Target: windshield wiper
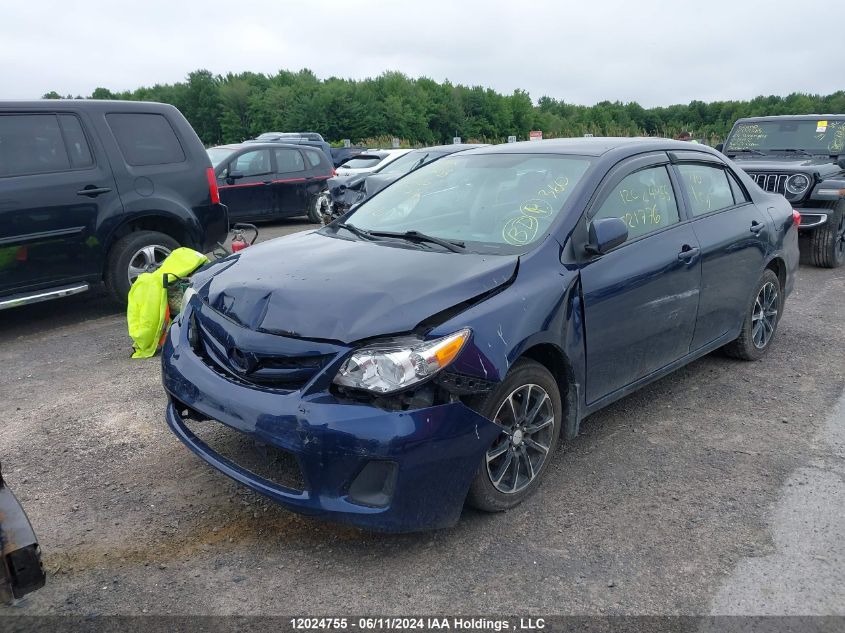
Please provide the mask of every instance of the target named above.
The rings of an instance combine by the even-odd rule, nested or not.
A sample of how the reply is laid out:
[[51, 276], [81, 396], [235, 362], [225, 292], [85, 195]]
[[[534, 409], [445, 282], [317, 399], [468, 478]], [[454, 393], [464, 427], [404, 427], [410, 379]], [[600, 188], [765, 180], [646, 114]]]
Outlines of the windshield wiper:
[[378, 231], [368, 232], [370, 236], [399, 238], [411, 241], [426, 242], [436, 244], [441, 246], [452, 252], [464, 252], [466, 247], [464, 242], [449, 240], [429, 235], [413, 230], [402, 232]]
[[811, 153], [806, 151], [807, 150], [790, 148], [788, 149], [773, 149], [770, 151], [775, 152], [795, 153], [811, 157], [815, 156]]
[[741, 149], [734, 149], [726, 150], [726, 154], [746, 153], [744, 152], [750, 153], [756, 155], [764, 156], [766, 154], [759, 150], [748, 148]]
[[371, 232], [367, 231], [356, 226], [342, 222], [334, 223], [333, 227], [342, 228], [347, 230], [362, 239], [370, 240], [374, 240], [376, 239]]

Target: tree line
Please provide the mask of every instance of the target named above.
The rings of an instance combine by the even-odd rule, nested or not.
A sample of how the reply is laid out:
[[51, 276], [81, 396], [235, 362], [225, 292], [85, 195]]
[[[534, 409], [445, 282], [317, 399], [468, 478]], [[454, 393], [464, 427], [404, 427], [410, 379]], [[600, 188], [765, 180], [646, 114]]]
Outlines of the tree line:
[[[599, 136], [676, 136], [682, 131], [690, 131], [694, 138], [713, 144], [723, 139], [737, 118], [762, 115], [845, 112], [845, 90], [825, 96], [797, 93], [786, 96], [762, 96], [746, 101], [699, 101], [663, 107], [644, 108], [635, 102], [604, 101], [591, 106], [575, 105], [543, 95], [535, 105], [527, 92], [518, 89], [508, 96], [488, 88], [440, 82], [423, 77], [414, 79], [394, 70], [363, 81], [337, 78], [320, 79], [311, 71], [306, 69], [296, 72], [282, 70], [273, 75], [249, 72], [215, 75], [205, 69], [191, 72], [184, 81], [119, 92], [97, 87], [88, 98], [155, 101], [173, 104], [184, 114], [206, 145], [238, 142], [268, 131], [317, 131], [334, 144], [346, 139], [369, 145], [383, 145], [395, 136], [411, 146], [447, 143], [456, 135], [466, 142], [502, 143], [511, 135], [525, 141], [530, 130], [543, 130], [544, 138], [592, 135]], [[45, 94], [43, 98], [64, 98], [55, 91]]]

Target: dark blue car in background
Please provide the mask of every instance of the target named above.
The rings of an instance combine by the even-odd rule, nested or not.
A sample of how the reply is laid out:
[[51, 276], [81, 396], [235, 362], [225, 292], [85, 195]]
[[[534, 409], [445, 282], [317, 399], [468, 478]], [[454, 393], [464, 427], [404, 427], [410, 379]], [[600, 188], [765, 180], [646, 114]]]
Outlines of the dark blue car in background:
[[546, 470], [560, 436], [575, 437], [583, 417], [718, 347], [741, 359], [759, 359], [771, 345], [798, 264], [797, 216], [783, 197], [763, 191], [728, 159], [706, 147], [667, 140], [593, 138], [507, 144], [462, 152], [421, 168], [376, 194], [349, 215], [319, 230], [270, 241], [214, 263], [197, 273], [163, 351], [163, 383], [169, 395], [167, 423], [187, 446], [221, 472], [296, 511], [390, 532], [446, 527], [457, 521], [465, 502], [486, 511], [508, 510], [534, 491]]

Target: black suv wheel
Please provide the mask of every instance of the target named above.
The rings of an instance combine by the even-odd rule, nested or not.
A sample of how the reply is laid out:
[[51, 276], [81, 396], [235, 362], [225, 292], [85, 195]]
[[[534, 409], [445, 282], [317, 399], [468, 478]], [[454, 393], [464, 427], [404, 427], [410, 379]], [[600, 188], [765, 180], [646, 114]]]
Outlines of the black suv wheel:
[[119, 239], [112, 247], [109, 253], [105, 276], [105, 282], [115, 301], [122, 305], [126, 304], [130, 287], [137, 277], [144, 272], [151, 272], [158, 268], [167, 256], [179, 246], [175, 239], [163, 233], [145, 230], [133, 232]]

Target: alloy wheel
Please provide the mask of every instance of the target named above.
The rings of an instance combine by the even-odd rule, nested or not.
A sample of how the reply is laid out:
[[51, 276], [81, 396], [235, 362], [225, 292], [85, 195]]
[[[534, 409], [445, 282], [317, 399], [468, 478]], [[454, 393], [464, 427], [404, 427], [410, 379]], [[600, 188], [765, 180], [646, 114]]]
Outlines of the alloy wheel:
[[555, 416], [551, 398], [541, 386], [534, 384], [519, 386], [502, 402], [493, 420], [503, 431], [486, 454], [487, 473], [493, 486], [500, 492], [507, 494], [515, 494], [525, 489], [539, 474], [547, 458], [554, 435]]
[[752, 316], [752, 339], [756, 348], [763, 349], [767, 345], [774, 333], [778, 318], [779, 298], [778, 291], [774, 283], [768, 281], [761, 288], [755, 301]]
[[128, 270], [128, 278], [130, 285], [143, 273], [148, 272], [152, 272], [159, 268], [165, 259], [171, 254], [171, 250], [161, 245], [148, 245], [138, 250], [130, 259]]

